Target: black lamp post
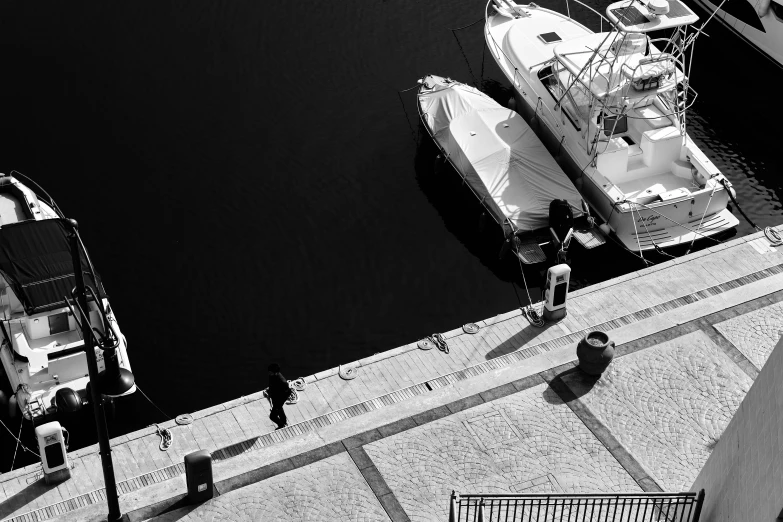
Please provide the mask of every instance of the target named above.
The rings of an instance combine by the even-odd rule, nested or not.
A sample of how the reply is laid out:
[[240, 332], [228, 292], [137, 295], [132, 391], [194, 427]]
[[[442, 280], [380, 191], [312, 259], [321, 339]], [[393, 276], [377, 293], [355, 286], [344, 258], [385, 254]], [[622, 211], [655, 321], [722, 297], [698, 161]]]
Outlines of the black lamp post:
[[78, 223], [74, 220], [68, 220], [71, 226], [70, 243], [78, 305], [82, 312], [81, 322], [89, 374], [90, 387], [103, 471], [107, 501], [109, 509], [108, 522], [127, 520], [122, 514], [120, 510], [105, 414], [103, 406], [102, 395], [119, 396], [130, 390], [134, 384], [134, 377], [128, 370], [120, 369], [115, 349], [105, 349], [104, 360], [107, 368], [99, 374], [95, 352], [95, 340], [89, 320], [89, 312], [81, 264], [80, 247], [80, 239], [78, 233]]

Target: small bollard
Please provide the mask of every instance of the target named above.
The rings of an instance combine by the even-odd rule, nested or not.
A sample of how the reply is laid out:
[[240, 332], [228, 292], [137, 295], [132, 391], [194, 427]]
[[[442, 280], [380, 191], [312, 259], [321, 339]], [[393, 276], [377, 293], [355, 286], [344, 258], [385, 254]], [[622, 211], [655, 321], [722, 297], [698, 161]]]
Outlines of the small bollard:
[[67, 452], [67, 431], [62, 428], [59, 422], [54, 421], [35, 427], [35, 433], [41, 459], [46, 484], [53, 484], [61, 482], [71, 477]]
[[189, 454], [184, 457], [184, 462], [186, 474], [186, 480], [188, 493], [187, 497], [190, 503], [199, 503], [213, 498], [213, 486], [212, 461], [210, 452], [206, 450], [200, 450]]

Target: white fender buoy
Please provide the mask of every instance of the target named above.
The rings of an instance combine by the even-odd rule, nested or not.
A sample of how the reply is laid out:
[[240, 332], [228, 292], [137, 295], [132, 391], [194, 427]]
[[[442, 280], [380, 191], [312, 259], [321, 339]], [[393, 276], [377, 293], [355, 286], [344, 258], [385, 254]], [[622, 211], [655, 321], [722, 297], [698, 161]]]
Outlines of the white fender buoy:
[[516, 101], [514, 97], [513, 96], [508, 100], [507, 105], [507, 106], [510, 110], [515, 111], [516, 111]]
[[599, 228], [604, 235], [609, 236], [611, 232], [611, 229], [608, 224], [604, 223], [600, 225], [599, 224]]

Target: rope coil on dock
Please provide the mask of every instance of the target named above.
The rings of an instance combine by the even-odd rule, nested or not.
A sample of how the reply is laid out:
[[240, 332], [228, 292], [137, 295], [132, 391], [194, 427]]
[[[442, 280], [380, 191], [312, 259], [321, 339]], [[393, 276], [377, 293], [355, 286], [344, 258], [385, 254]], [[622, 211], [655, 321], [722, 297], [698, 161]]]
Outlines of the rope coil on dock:
[[473, 334], [477, 333], [480, 329], [480, 326], [475, 323], [468, 323], [462, 326], [462, 328], [464, 332], [469, 334]]
[[304, 391], [307, 385], [306, 381], [302, 378], [301, 377], [292, 381], [288, 381], [291, 388], [299, 392]]
[[187, 425], [192, 423], [194, 419], [193, 419], [192, 415], [188, 414], [180, 414], [175, 418], [175, 422], [179, 425]]
[[765, 227], [763, 231], [764, 235], [770, 242], [772, 246], [779, 246], [783, 245], [783, 236], [775, 229], [771, 227]]
[[162, 451], [167, 451], [171, 446], [173, 442], [173, 436], [170, 430], [166, 428], [162, 428], [156, 423], [149, 426], [155, 426], [157, 435], [161, 437], [159, 445], [159, 449]]
[[427, 338], [420, 340], [417, 344], [418, 348], [422, 350], [431, 350], [434, 346], [434, 345], [430, 340], [429, 338]]
[[445, 353], [445, 354], [449, 354], [449, 348], [448, 344], [444, 338], [441, 333], [435, 333], [430, 336], [426, 339], [430, 342], [441, 351]]

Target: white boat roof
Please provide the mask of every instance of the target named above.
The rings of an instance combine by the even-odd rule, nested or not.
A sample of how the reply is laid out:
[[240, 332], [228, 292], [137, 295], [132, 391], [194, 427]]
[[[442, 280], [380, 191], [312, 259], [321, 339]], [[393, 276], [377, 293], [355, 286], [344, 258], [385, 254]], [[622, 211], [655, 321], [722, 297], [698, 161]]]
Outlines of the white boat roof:
[[[684, 79], [684, 75], [680, 69], [675, 66], [672, 59], [671, 70], [675, 75], [664, 82], [655, 90], [637, 91], [630, 89], [627, 79], [622, 78], [623, 68], [636, 74], [646, 68], [639, 65], [645, 56], [641, 51], [617, 56], [614, 47], [635, 36], [615, 31], [589, 34], [560, 43], [554, 49], [554, 54], [559, 62], [598, 98], [604, 98], [608, 95], [619, 95], [629, 99], [649, 96], [651, 92], [662, 92], [674, 88], [676, 84]], [[653, 44], [649, 44], [650, 52], [660, 55], [658, 50]], [[662, 69], [656, 68], [649, 73], [660, 73]], [[636, 35], [644, 41], [646, 36]], [[592, 60], [592, 65], [588, 65]]]
[[[576, 76], [580, 74], [589, 61], [594, 59], [597, 50], [604, 52], [608, 51], [617, 33], [604, 32], [589, 34], [565, 41], [557, 45], [554, 49], [554, 53], [559, 62], [563, 64], [570, 73]], [[609, 75], [611, 67], [606, 62], [599, 60], [594, 68], [586, 70], [587, 74], [578, 77], [597, 97], [603, 97], [614, 88], [618, 87], [617, 82], [610, 86], [605, 75]], [[589, 79], [591, 84], [586, 84]]]
[[629, 32], [645, 32], [662, 30], [692, 24], [699, 20], [698, 16], [680, 0], [665, 0], [668, 4], [668, 13], [659, 15], [653, 15], [646, 5], [637, 0], [622, 0], [611, 4], [606, 9], [607, 16], [616, 26], [620, 31]]
[[569, 179], [522, 117], [512, 110], [502, 107], [488, 96], [469, 86], [429, 75], [419, 93], [419, 104], [425, 124], [467, 182], [480, 197], [486, 197], [485, 205], [499, 223], [509, 219], [519, 230], [534, 230], [549, 227], [549, 205], [553, 199], [566, 199], [575, 210], [574, 215], [581, 214], [581, 196]]

